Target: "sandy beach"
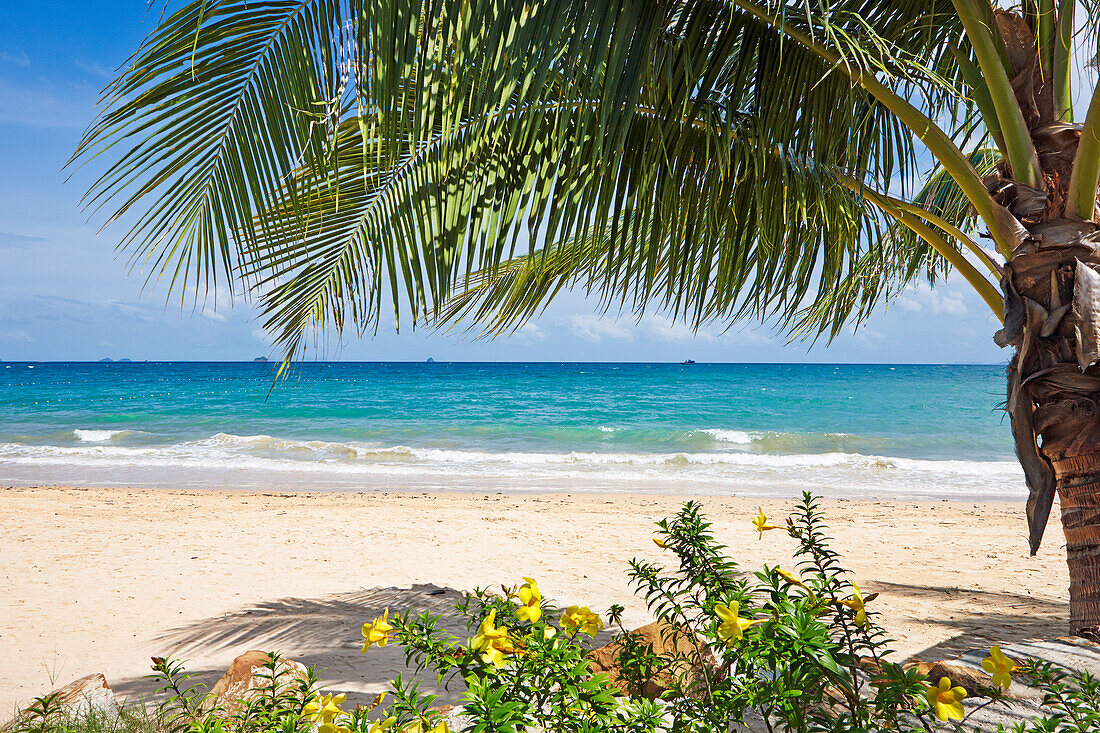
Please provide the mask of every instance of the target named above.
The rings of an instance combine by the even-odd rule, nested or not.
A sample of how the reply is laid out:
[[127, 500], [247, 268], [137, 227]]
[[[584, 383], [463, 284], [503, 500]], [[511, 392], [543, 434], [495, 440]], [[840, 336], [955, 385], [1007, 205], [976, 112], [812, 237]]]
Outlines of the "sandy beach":
[[[546, 596], [563, 603], [585, 603], [602, 612], [613, 602], [626, 606], [630, 626], [650, 620], [644, 606], [633, 598], [624, 571], [630, 557], [659, 559], [662, 553], [651, 541], [653, 522], [676, 511], [684, 497], [616, 495], [183, 491], [130, 489], [8, 487], [0, 495], [0, 712], [87, 673], [104, 672], [117, 692], [139, 696], [150, 689], [142, 678], [152, 655], [174, 654], [208, 677], [220, 673], [235, 655], [252, 648], [275, 649], [320, 669], [325, 686], [363, 695], [379, 690], [404, 664], [393, 647], [359, 656], [359, 626], [387, 606], [445, 612], [461, 591], [535, 576]], [[1023, 503], [836, 501], [824, 502], [836, 542], [865, 591], [882, 593], [872, 605], [903, 655], [937, 659], [1000, 640], [1061, 636], [1068, 615], [1067, 580], [1060, 527], [1053, 520], [1039, 556], [1027, 556]], [[790, 567], [793, 541], [778, 531], [757, 539], [749, 521], [758, 504], [772, 517], [782, 517], [794, 503], [704, 496], [717, 536], [746, 569], [777, 563]]]

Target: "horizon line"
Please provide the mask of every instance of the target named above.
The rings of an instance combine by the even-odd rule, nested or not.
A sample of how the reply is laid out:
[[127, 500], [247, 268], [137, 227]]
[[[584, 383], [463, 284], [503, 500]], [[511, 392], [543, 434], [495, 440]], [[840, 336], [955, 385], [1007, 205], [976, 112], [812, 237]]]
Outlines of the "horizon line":
[[[392, 359], [384, 360], [299, 360], [291, 362], [292, 366], [343, 364], [463, 364], [479, 365], [494, 364], [602, 364], [619, 365], [624, 364], [694, 366], [725, 365], [776, 365], [787, 366], [794, 365], [817, 366], [1005, 366], [1009, 362], [974, 362], [968, 361], [928, 362], [771, 361], [693, 361], [689, 363], [673, 361], [645, 361], [641, 360], [615, 361], [598, 360], [562, 361], [479, 360]], [[277, 359], [266, 359], [260, 362], [255, 359], [218, 360], [202, 359], [100, 359], [22, 359], [7, 361], [0, 358], [0, 364], [209, 364], [264, 364], [275, 365], [283, 363]]]

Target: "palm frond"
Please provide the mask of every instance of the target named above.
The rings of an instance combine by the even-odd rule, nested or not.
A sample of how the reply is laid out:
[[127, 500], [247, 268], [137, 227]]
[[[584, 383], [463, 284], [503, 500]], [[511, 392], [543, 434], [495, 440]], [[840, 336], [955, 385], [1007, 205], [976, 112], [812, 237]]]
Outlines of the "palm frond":
[[[801, 242], [810, 249], [746, 247], [741, 252], [713, 251], [714, 261], [694, 260], [688, 269], [678, 265], [675, 242], [661, 243], [668, 256], [657, 260], [648, 289], [638, 282], [626, 287], [598, 276], [603, 271], [623, 272], [624, 267], [614, 259], [623, 255], [610, 239], [592, 230], [569, 241], [512, 259], [494, 270], [475, 273], [466, 280], [464, 289], [446, 302], [430, 325], [438, 329], [462, 325], [489, 337], [510, 333], [541, 312], [561, 290], [582, 286], [599, 299], [601, 310], [627, 310], [638, 317], [649, 307], [697, 328], [714, 320], [729, 325], [744, 317], [765, 320], [797, 337], [836, 336], [845, 324], [861, 321], [919, 277], [932, 281], [945, 270], [946, 262], [922, 241], [906, 242], [892, 236], [875, 210], [860, 196], [838, 184], [836, 177], [790, 160], [770, 158], [768, 166], [786, 165], [787, 196], [814, 203], [810, 209], [791, 209], [795, 217], [777, 221], [772, 217], [777, 207], [762, 200], [758, 212], [769, 219], [754, 226], [759, 231], [790, 226], [793, 218], [826, 237]], [[838, 213], [854, 227], [845, 238], [833, 219]], [[747, 176], [743, 184], [750, 192], [759, 182]], [[731, 283], [725, 277], [745, 277], [745, 282]], [[790, 259], [778, 266], [771, 258], [777, 256]], [[622, 299], [624, 291], [636, 294], [629, 302]]]
[[[946, 221], [966, 234], [976, 238], [980, 236], [978, 228], [979, 222], [967, 198], [955, 182], [942, 168], [937, 166], [928, 176], [921, 187], [911, 198], [912, 204]], [[985, 177], [993, 173], [1001, 159], [996, 150], [991, 148], [979, 148], [972, 151], [968, 156], [972, 164], [981, 176]], [[894, 235], [911, 247], [919, 240], [913, 232], [903, 227], [894, 226]], [[958, 239], [952, 233], [932, 223], [935, 232], [948, 239]]]
[[102, 100], [103, 114], [84, 136], [73, 159], [110, 159], [86, 196], [89, 207], [107, 207], [110, 220], [128, 218], [129, 229], [121, 244], [153, 271], [200, 284], [221, 280], [231, 287], [237, 282], [232, 268], [259, 233], [252, 224], [260, 212], [283, 198], [285, 177], [298, 168], [324, 166], [331, 123], [341, 115], [348, 66], [346, 34], [350, 8], [340, 0], [194, 0], [168, 16], [130, 59], [123, 74], [107, 89]]
[[[781, 30], [723, 0], [534, 0], [525, 4], [498, 0], [267, 0], [193, 0], [167, 18], [143, 45], [105, 98], [105, 112], [84, 138], [77, 158], [112, 160], [88, 195], [113, 218], [135, 217], [125, 242], [138, 260], [198, 282], [235, 277], [259, 293], [268, 328], [293, 355], [314, 335], [351, 326], [364, 329], [408, 306], [416, 319], [434, 319], [468, 279], [510, 272], [518, 256], [568, 260], [579, 236], [601, 242], [601, 257], [587, 258], [580, 282], [633, 311], [651, 303], [696, 324], [719, 318], [764, 317], [789, 322], [822, 292], [826, 298], [858, 271], [881, 273], [858, 293], [869, 304], [897, 272], [912, 272], [872, 258], [865, 238], [880, 236], [880, 221], [821, 171], [840, 170], [880, 190], [913, 176], [921, 164], [909, 132], [892, 113], [812, 51], [787, 41]], [[768, 5], [771, 12], [819, 37], [843, 58], [872, 72], [934, 113], [952, 115], [963, 105], [950, 43], [959, 32], [949, 0], [802, 0]], [[866, 312], [858, 299], [829, 309], [831, 322]], [[918, 242], [905, 255], [934, 262]]]

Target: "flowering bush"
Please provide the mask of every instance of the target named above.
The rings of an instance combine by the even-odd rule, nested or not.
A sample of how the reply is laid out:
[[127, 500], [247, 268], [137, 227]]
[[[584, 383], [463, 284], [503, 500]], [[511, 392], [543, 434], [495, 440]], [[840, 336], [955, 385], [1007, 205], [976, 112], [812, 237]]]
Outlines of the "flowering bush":
[[[959, 728], [967, 717], [962, 704], [968, 693], [948, 679], [928, 680], [914, 668], [892, 661], [887, 639], [874, 620], [874, 594], [863, 594], [830, 547], [818, 502], [807, 493], [784, 524], [771, 524], [761, 509], [751, 521], [761, 539], [766, 531], [783, 529], [798, 542], [796, 571], [770, 566], [750, 575], [743, 572], [714, 538], [698, 504], [690, 501], [672, 518], [659, 522], [655, 544], [670, 553], [669, 565], [633, 560], [627, 573], [664, 631], [659, 651], [625, 631], [619, 621], [622, 608], [611, 608], [608, 621], [619, 629], [614, 638], [616, 676], [592, 672], [588, 654], [603, 621], [587, 607], [554, 608], [531, 578], [498, 594], [475, 590], [456, 608], [470, 631], [466, 640], [441, 632], [433, 615], [387, 615], [363, 626], [365, 639], [401, 645], [412, 668], [433, 671], [444, 685], [460, 684], [469, 730], [479, 733], [522, 731], [638, 733], [708, 733], [736, 729], [756, 721], [769, 730], [810, 732], [843, 731], [924, 731]], [[430, 697], [418, 697], [399, 681], [394, 690], [398, 702], [386, 712], [397, 726], [436, 722]], [[986, 705], [1000, 702], [1014, 672], [1036, 672], [1036, 666], [1018, 666], [995, 647], [983, 665], [994, 677]], [[1026, 730], [1063, 731], [1057, 725]], [[376, 639], [381, 622], [387, 630], [384, 639]]]

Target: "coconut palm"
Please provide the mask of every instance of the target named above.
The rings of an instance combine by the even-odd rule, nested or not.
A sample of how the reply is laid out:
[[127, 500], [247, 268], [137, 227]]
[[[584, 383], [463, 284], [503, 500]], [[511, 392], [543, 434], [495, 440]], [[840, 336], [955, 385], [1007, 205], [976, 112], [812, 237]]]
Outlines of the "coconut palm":
[[831, 337], [918, 280], [940, 281], [949, 271], [969, 283], [1003, 324], [995, 340], [1016, 350], [1008, 369], [1007, 408], [1027, 482], [1031, 550], [1038, 548], [1056, 492], [1060, 497], [1071, 575], [1071, 625], [1080, 634], [1100, 627], [1100, 235], [1096, 207], [1100, 156], [1100, 93], [1093, 93], [1084, 125], [1074, 123], [1073, 99], [1092, 56], [1100, 9], [1092, 0], [1028, 0], [1021, 9], [1001, 9], [981, 0], [195, 0], [166, 8], [157, 27], [123, 67], [74, 158], [98, 170], [85, 201], [109, 221], [122, 220], [122, 246], [150, 273], [189, 293], [222, 283], [254, 297], [289, 359], [311, 343], [347, 329], [367, 329], [402, 312], [435, 327], [461, 324], [493, 335], [518, 328], [564, 289], [581, 288], [598, 295], [602, 308], [634, 313], [655, 310], [694, 325], [762, 319], [803, 338]]

